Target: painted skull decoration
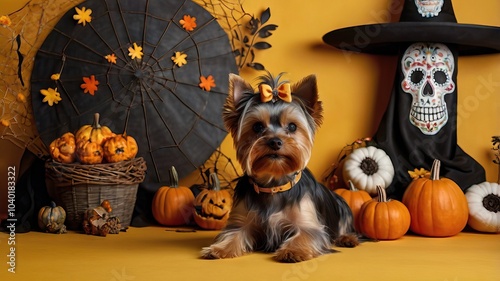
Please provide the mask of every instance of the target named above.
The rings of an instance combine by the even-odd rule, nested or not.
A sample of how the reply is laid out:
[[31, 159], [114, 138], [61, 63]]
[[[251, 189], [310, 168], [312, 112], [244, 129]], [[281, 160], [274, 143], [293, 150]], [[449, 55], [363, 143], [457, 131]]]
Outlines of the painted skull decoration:
[[454, 68], [454, 58], [452, 53], [446, 45], [437, 43], [415, 43], [408, 47], [402, 57], [401, 63], [404, 76], [401, 86], [404, 92], [412, 95], [413, 98], [409, 114], [409, 119], [412, 124], [421, 130], [422, 133], [428, 135], [435, 135], [448, 122], [448, 113], [446, 103], [444, 99], [445, 95], [453, 92], [455, 88], [455, 82], [452, 80]]
[[415, 4], [417, 8], [419, 13], [424, 17], [432, 17], [437, 16], [440, 12], [444, 2], [444, 0], [415, 0]]

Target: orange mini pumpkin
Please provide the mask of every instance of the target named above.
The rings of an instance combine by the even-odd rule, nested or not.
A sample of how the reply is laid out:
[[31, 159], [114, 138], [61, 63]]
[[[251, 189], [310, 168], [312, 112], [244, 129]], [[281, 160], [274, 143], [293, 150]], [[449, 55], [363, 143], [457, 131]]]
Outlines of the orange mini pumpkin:
[[385, 189], [380, 186], [377, 186], [378, 197], [364, 203], [359, 212], [358, 221], [359, 219], [360, 232], [369, 238], [383, 240], [393, 240], [401, 237], [409, 230], [411, 218], [409, 212], [405, 205], [401, 202], [396, 200], [387, 200]]
[[103, 157], [103, 151], [102, 146], [95, 142], [91, 142], [90, 140], [81, 140], [77, 142], [77, 145], [76, 154], [80, 163], [85, 164], [97, 164], [102, 163]]
[[411, 215], [412, 219], [410, 229], [414, 232], [421, 235], [435, 237], [444, 237], [456, 235], [463, 230], [467, 223], [469, 211], [468, 210], [468, 203], [465, 195], [458, 185], [452, 180], [444, 177], [439, 178], [440, 166], [440, 161], [436, 159], [433, 163], [429, 177], [417, 178], [410, 183], [403, 196], [402, 201], [407, 207]]
[[138, 146], [136, 141], [133, 137], [129, 136], [126, 133], [114, 136], [106, 140], [103, 145], [104, 157], [107, 162], [112, 163], [133, 159], [137, 155], [138, 151]]
[[178, 174], [173, 166], [170, 171], [170, 176], [171, 182], [170, 186], [163, 186], [158, 189], [153, 197], [152, 206], [152, 212], [154, 217], [158, 223], [169, 226], [186, 225], [192, 221], [193, 213], [192, 207], [194, 200], [194, 196], [191, 190], [187, 187], [178, 185]]
[[356, 230], [359, 231], [358, 218], [359, 211], [364, 203], [372, 199], [369, 193], [363, 190], [358, 190], [350, 180], [348, 181], [349, 189], [340, 188], [333, 191], [341, 196], [346, 202], [349, 206], [353, 214], [354, 221]]
[[210, 174], [211, 183], [208, 188], [201, 191], [196, 197], [194, 203], [194, 219], [197, 225], [205, 229], [217, 230], [221, 229], [226, 225], [232, 206], [232, 194], [229, 189], [221, 189], [219, 180], [216, 173]]
[[94, 113], [94, 120], [92, 125], [84, 125], [76, 132], [75, 137], [77, 142], [81, 140], [90, 141], [99, 144], [97, 145], [102, 145], [105, 140], [114, 136], [115, 134], [106, 126], [101, 126], [99, 122], [99, 113]]
[[76, 159], [76, 146], [75, 137], [72, 132], [68, 132], [64, 134], [59, 138], [55, 139], [49, 146], [49, 150], [52, 158], [56, 161], [62, 163], [73, 163]]

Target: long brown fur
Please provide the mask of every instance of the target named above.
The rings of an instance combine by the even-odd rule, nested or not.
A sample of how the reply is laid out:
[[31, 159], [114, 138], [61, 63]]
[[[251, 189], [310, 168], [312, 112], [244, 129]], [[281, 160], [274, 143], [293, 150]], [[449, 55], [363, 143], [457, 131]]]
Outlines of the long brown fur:
[[[231, 74], [229, 78], [229, 94], [224, 106], [223, 117], [226, 127], [233, 137], [237, 158], [246, 174], [238, 180], [234, 195], [234, 203], [227, 225], [215, 239], [214, 243], [202, 250], [201, 257], [210, 259], [238, 257], [256, 250], [274, 253], [275, 259], [282, 262], [298, 262], [308, 260], [333, 251], [332, 246], [354, 247], [359, 243], [353, 227], [352, 213], [343, 199], [317, 182], [306, 167], [311, 155], [315, 132], [322, 123], [323, 106], [319, 100], [316, 78], [313, 74], [290, 86], [293, 101], [287, 103], [277, 98], [267, 102], [261, 102], [259, 92], [255, 93], [251, 85], [238, 75]], [[282, 73], [277, 77], [267, 76], [261, 77], [261, 83], [269, 84], [274, 89], [288, 81], [280, 81]], [[265, 193], [271, 188], [277, 188], [283, 186], [292, 187], [285, 191], [276, 193]]]

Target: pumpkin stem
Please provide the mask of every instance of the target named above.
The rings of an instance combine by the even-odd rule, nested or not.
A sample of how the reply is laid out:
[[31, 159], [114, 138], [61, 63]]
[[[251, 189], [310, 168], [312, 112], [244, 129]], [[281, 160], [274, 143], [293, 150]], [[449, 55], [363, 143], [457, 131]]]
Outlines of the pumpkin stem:
[[211, 182], [211, 186], [210, 184], [212, 190], [216, 191], [220, 191], [220, 182], [218, 177], [216, 173], [211, 173], [210, 176]]
[[367, 175], [372, 175], [376, 173], [377, 173], [379, 167], [378, 166], [377, 162], [373, 159], [369, 157], [366, 157], [361, 161], [360, 166], [361, 170]]
[[174, 166], [172, 166], [169, 172], [170, 176], [170, 178], [171, 182], [170, 187], [174, 187], [174, 188], [178, 187], [178, 175], [176, 170]]
[[50, 207], [52, 208], [56, 208], [57, 204], [56, 206], [56, 203], [53, 201], [50, 202]]
[[349, 190], [352, 191], [358, 191], [358, 190], [354, 185], [351, 180], [348, 180]]
[[101, 128], [101, 126], [99, 122], [100, 115], [98, 114], [100, 113], [95, 113], [94, 116], [94, 121], [92, 127], [97, 129]]
[[430, 178], [432, 180], [439, 180], [440, 166], [440, 160], [436, 159], [433, 162], [430, 173], [431, 173]]
[[378, 197], [377, 201], [380, 202], [387, 202], [387, 197], [385, 189], [382, 186], [378, 185], [376, 186]]
[[486, 209], [491, 212], [495, 212], [496, 213], [500, 211], [500, 197], [497, 195], [493, 194], [489, 194], [483, 198], [482, 203], [485, 209]]

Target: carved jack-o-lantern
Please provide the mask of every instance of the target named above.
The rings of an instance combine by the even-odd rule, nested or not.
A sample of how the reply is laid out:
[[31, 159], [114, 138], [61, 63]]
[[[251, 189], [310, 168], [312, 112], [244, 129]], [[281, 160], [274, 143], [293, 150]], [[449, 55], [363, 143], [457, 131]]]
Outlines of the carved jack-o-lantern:
[[225, 226], [231, 210], [233, 201], [232, 198], [232, 192], [228, 189], [221, 189], [219, 180], [216, 174], [212, 173], [210, 176], [211, 184], [208, 188], [200, 192], [195, 199], [194, 206], [194, 219], [198, 226], [202, 228], [216, 230], [221, 229]]

